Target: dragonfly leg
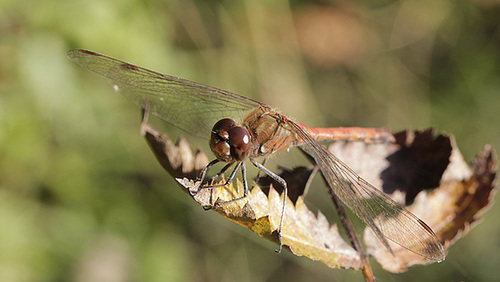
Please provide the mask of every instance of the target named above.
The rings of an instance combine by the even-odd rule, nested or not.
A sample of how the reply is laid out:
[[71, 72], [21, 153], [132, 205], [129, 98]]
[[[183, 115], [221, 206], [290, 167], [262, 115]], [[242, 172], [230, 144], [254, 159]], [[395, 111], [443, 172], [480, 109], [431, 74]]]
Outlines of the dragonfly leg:
[[[255, 177], [255, 181], [258, 181], [261, 176], [260, 175], [261, 171], [260, 169], [257, 173], [257, 176]], [[265, 166], [265, 164], [267, 160], [267, 158], [265, 158], [262, 162], [262, 166]]]
[[198, 177], [198, 181], [199, 181], [203, 182], [205, 178], [207, 172], [210, 167], [218, 163], [219, 162], [221, 162], [217, 159], [216, 159], [212, 161], [208, 164], [207, 164], [200, 174], [199, 179]]
[[219, 177], [227, 171], [234, 163], [235, 162], [230, 162], [232, 163], [229, 163], [222, 168], [217, 174], [212, 177], [211, 178], [212, 181], [217, 178]]
[[288, 193], [287, 184], [285, 180], [273, 172], [268, 169], [258, 162], [253, 159], [250, 159], [253, 165], [257, 167], [257, 168], [265, 173], [269, 176], [276, 181], [281, 184], [284, 189], [284, 195], [282, 207], [282, 214], [278, 230], [279, 242], [279, 248], [275, 251], [279, 254], [282, 250], [282, 235], [281, 233], [283, 224], [283, 220], [285, 215], [285, 211], [286, 201]]
[[213, 185], [211, 188], [222, 186], [224, 186], [230, 183], [231, 183], [232, 179], [236, 173], [236, 172], [239, 168], [241, 165], [241, 170], [243, 181], [244, 188], [242, 196], [234, 199], [222, 202], [216, 203], [213, 207], [218, 206], [226, 204], [240, 200], [247, 197], [249, 189], [248, 188], [246, 176], [246, 168], [244, 160], [243, 162], [239, 162], [233, 171], [230, 177], [226, 183], [221, 185]]
[[[216, 159], [212, 161], [201, 171], [200, 175], [197, 180], [203, 182], [206, 176], [206, 174], [209, 168], [214, 165], [221, 161], [217, 160], [219, 159]], [[235, 162], [232, 162], [223, 167], [217, 174], [212, 177], [211, 178], [212, 181], [217, 178], [219, 177], [227, 171], [234, 163]]]
[[[233, 180], [236, 174], [243, 162], [239, 162], [233, 170], [230, 175], [226, 182], [222, 184], [212, 185], [201, 185], [197, 192], [198, 192], [203, 189], [207, 189], [220, 187], [225, 186], [231, 183]], [[218, 162], [218, 160], [215, 160], [208, 164], [207, 166], [212, 165]], [[230, 165], [226, 165], [223, 169], [227, 169]], [[206, 175], [206, 171], [204, 172], [201, 173]], [[205, 170], [207, 170], [207, 168], [203, 169]], [[205, 175], [203, 175], [204, 178]]]

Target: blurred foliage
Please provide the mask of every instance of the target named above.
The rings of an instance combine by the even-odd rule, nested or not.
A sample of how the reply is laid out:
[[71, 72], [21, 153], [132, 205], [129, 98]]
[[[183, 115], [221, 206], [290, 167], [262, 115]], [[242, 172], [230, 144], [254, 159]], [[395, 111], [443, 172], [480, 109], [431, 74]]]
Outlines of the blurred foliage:
[[[274, 246], [211, 212], [205, 212], [192, 202], [161, 169], [138, 132], [139, 112], [132, 104], [114, 93], [102, 78], [79, 69], [65, 58], [65, 50], [83, 47], [165, 73], [190, 79], [239, 93], [278, 107], [304, 123], [316, 126], [387, 126], [394, 130], [423, 128], [431, 126], [454, 135], [467, 160], [488, 143], [500, 149], [499, 110], [500, 86], [500, 2], [493, 0], [456, 1], [409, 0], [405, 1], [244, 1], [214, 0], [114, 1], [0, 0], [0, 227], [0, 281], [163, 281], [360, 280], [362, 274], [344, 270], [332, 270], [323, 265], [286, 253], [274, 255]], [[404, 274], [388, 274], [377, 268], [374, 273], [381, 280], [495, 281], [500, 259], [500, 224], [494, 215], [500, 211], [497, 205], [484, 217], [484, 221], [452, 248], [445, 262], [425, 267], [416, 267]], [[172, 134], [180, 133], [165, 125], [165, 130]], [[315, 203], [313, 193], [308, 201]]]

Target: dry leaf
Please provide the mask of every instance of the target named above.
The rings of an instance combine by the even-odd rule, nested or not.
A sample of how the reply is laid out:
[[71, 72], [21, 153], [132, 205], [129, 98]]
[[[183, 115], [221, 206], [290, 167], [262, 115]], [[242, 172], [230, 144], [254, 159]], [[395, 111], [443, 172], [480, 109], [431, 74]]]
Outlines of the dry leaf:
[[[478, 219], [478, 213], [490, 205], [495, 191], [496, 161], [490, 148], [486, 147], [470, 168], [466, 165], [452, 138], [441, 136], [434, 137], [433, 129], [411, 133], [403, 132], [395, 135], [397, 143], [374, 144], [335, 142], [328, 149], [371, 183], [389, 193], [397, 201], [403, 204], [413, 203], [407, 208], [422, 219], [434, 230], [446, 249], [466, 232]], [[238, 201], [222, 205], [215, 204], [242, 196], [243, 186], [239, 180], [233, 182], [237, 186], [230, 185], [213, 189], [203, 189], [195, 195], [200, 183], [194, 181], [208, 162], [207, 157], [199, 150], [193, 155], [185, 140], [181, 138], [175, 146], [167, 136], [158, 132], [144, 122], [141, 130], [162, 166], [171, 174], [200, 205], [214, 210], [228, 219], [253, 231], [263, 238], [279, 243], [277, 231], [281, 217], [282, 196], [272, 188], [273, 184], [264, 177], [258, 183], [266, 189], [257, 186], [253, 187], [247, 197]], [[349, 268], [358, 270], [363, 268], [364, 259], [348, 244], [340, 236], [336, 225], [330, 225], [322, 213], [316, 215], [307, 208], [301, 197], [313, 170], [301, 167], [294, 170], [279, 169], [279, 175], [287, 181], [292, 200], [287, 199], [282, 234], [282, 244], [296, 255], [318, 260], [333, 268]], [[374, 256], [384, 269], [393, 272], [404, 272], [410, 265], [430, 263], [425, 259], [394, 244], [391, 245], [396, 256], [392, 256], [367, 227], [364, 237], [368, 253]], [[435, 189], [430, 192], [424, 189]]]
[[[366, 145], [358, 143], [336, 143], [329, 147], [331, 151], [366, 179], [377, 187], [382, 187], [384, 192], [403, 205], [412, 204], [406, 207], [430, 226], [447, 249], [462, 236], [478, 221], [480, 212], [491, 205], [496, 188], [496, 162], [490, 147], [486, 146], [470, 167], [465, 162], [453, 138], [440, 135], [435, 137], [433, 128], [412, 133], [404, 132], [395, 134], [396, 144], [380, 144]], [[392, 272], [403, 272], [411, 265], [432, 263], [422, 257], [395, 244], [390, 244], [396, 256], [394, 256], [383, 246], [370, 229], [366, 227], [364, 238], [368, 253], [376, 258], [383, 268]]]
[[151, 149], [164, 169], [172, 176], [175, 178], [182, 177], [187, 177], [191, 179], [194, 179], [198, 177], [201, 171], [207, 164], [209, 162], [207, 156], [199, 150], [193, 155], [190, 147], [186, 140], [181, 135], [178, 140], [178, 141], [175, 145], [166, 135], [162, 134], [145, 122], [141, 123], [141, 135], [145, 137]]

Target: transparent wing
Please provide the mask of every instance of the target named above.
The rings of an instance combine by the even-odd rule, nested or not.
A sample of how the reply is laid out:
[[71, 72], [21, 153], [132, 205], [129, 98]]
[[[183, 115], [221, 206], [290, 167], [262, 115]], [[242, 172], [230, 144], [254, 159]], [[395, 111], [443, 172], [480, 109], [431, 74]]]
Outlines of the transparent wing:
[[359, 217], [365, 224], [369, 226], [386, 247], [392, 252], [387, 239], [399, 245], [432, 261], [442, 261], [445, 257], [444, 248], [432, 230], [423, 221], [363, 179], [345, 164], [315, 140], [300, 126], [294, 122], [288, 120], [288, 124], [294, 129], [300, 139], [304, 141], [301, 147], [313, 157], [319, 166], [326, 181], [337, 197]]
[[148, 111], [173, 125], [194, 135], [209, 139], [211, 129], [216, 122], [223, 118], [237, 119], [243, 117], [245, 113], [254, 108], [258, 107], [260, 103], [233, 93], [179, 78], [162, 74], [87, 50], [70, 50], [66, 54], [71, 61], [86, 69], [104, 76], [110, 79], [114, 85], [115, 89], [141, 107], [149, 106]]

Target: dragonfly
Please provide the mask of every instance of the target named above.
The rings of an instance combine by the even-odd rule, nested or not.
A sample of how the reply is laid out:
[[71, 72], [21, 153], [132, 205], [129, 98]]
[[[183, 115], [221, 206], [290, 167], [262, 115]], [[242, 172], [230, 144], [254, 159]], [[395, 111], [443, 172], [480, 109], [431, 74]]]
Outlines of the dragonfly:
[[209, 145], [216, 158], [204, 168], [199, 178], [203, 180], [209, 168], [219, 162], [227, 163], [220, 173], [224, 172], [234, 165], [233, 170], [225, 183], [217, 185], [201, 185], [198, 190], [217, 187], [230, 184], [240, 169], [243, 180], [243, 196], [219, 204], [237, 201], [248, 196], [245, 161], [249, 160], [254, 166], [278, 182], [283, 188], [284, 195], [281, 220], [278, 232], [281, 246], [281, 234], [287, 194], [287, 183], [257, 160], [267, 157], [274, 153], [297, 145], [313, 158], [332, 192], [369, 227], [388, 250], [394, 255], [388, 241], [390, 241], [431, 261], [442, 261], [445, 257], [444, 247], [430, 227], [416, 216], [365, 180], [318, 142], [328, 140], [373, 141], [383, 139], [390, 135], [384, 129], [366, 128], [311, 128], [289, 118], [267, 105], [246, 97], [227, 91], [173, 76], [166, 75], [88, 50], [76, 49], [67, 51], [67, 58], [83, 68], [108, 78], [115, 89], [140, 107], [171, 124], [193, 135], [209, 139]]

